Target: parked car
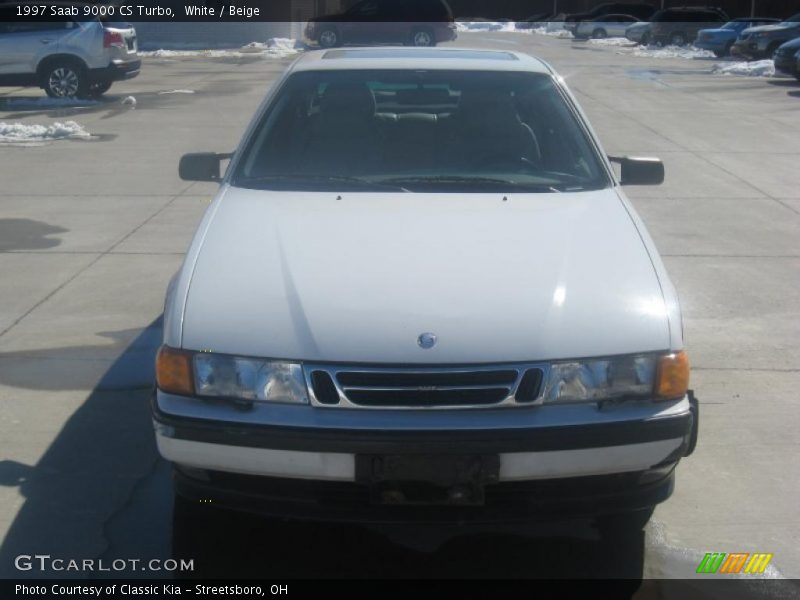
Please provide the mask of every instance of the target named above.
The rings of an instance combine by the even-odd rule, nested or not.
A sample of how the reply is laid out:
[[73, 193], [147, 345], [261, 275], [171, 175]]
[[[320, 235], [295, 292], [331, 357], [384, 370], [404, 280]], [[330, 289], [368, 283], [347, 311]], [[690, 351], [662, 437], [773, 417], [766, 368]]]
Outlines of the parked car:
[[731, 48], [731, 54], [743, 57], [749, 60], [754, 60], [764, 58], [771, 58], [780, 45], [795, 38], [800, 36], [800, 12], [780, 23], [750, 28], [744, 30]]
[[625, 33], [625, 37], [631, 41], [644, 45], [648, 45], [650, 41], [650, 34], [651, 24], [648, 22], [640, 22], [627, 26]]
[[522, 30], [527, 30], [537, 28], [549, 22], [557, 20], [558, 14], [544, 12], [532, 15], [520, 21], [515, 21], [515, 29]]
[[661, 10], [651, 17], [650, 41], [657, 44], [683, 46], [694, 40], [700, 30], [712, 28], [729, 21], [728, 15], [721, 9], [712, 7], [681, 7]]
[[575, 34], [578, 22], [592, 20], [610, 14], [621, 14], [630, 15], [642, 20], [646, 20], [650, 18], [656, 10], [654, 6], [648, 3], [638, 2], [611, 2], [598, 5], [593, 9], [586, 12], [569, 14], [565, 16], [565, 28]]
[[[103, 95], [115, 81], [136, 77], [140, 71], [141, 62], [138, 56], [135, 28], [126, 23], [104, 23], [95, 18], [75, 17], [62, 17], [58, 20], [21, 20], [15, 17], [18, 4], [0, 4], [0, 86], [22, 86], [41, 87], [50, 97], [73, 97], [84, 98]], [[75, 4], [37, 3], [37, 6], [67, 7]]]
[[[182, 179], [222, 184], [166, 294], [163, 344], [157, 354], [157, 386], [152, 405], [158, 451], [175, 466], [178, 523], [190, 522], [207, 507], [238, 508], [283, 517], [365, 522], [503, 522], [572, 515], [643, 527], [654, 505], [671, 495], [675, 465], [695, 447], [698, 403], [688, 389], [689, 369], [677, 296], [656, 249], [620, 185], [659, 184], [664, 168], [658, 159], [619, 157], [619, 179], [562, 78], [543, 61], [514, 51], [385, 47], [326, 50], [303, 54], [272, 89], [234, 154], [192, 154], [181, 158]], [[233, 156], [223, 176], [219, 164]]]
[[631, 24], [640, 21], [635, 17], [630, 15], [618, 14], [610, 14], [587, 21], [582, 21], [577, 24], [574, 35], [577, 38], [586, 38], [601, 39], [609, 37], [624, 37], [627, 29]]
[[696, 47], [714, 52], [717, 57], [722, 57], [728, 55], [734, 43], [741, 32], [746, 29], [757, 26], [779, 22], [779, 19], [747, 17], [731, 20], [720, 28], [710, 29], [704, 29], [700, 30], [694, 43]]
[[800, 79], [800, 70], [798, 70], [798, 56], [800, 56], [800, 36], [785, 43], [778, 47], [774, 54], [774, 65], [777, 72], [788, 74]]
[[795, 71], [797, 79], [800, 80], [800, 52], [799, 50], [795, 56]]
[[395, 0], [361, 0], [344, 12], [313, 18], [307, 24], [304, 35], [309, 42], [327, 48], [351, 44], [399, 43], [417, 46], [434, 46], [439, 43], [456, 39], [457, 34], [452, 11], [445, 0], [408, 0], [400, 3]]

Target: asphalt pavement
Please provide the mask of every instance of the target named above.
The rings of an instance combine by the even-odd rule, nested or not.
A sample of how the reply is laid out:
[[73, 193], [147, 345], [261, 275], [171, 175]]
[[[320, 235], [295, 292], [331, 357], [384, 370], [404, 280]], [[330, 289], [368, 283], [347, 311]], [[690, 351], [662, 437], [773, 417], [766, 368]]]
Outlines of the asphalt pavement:
[[[609, 154], [659, 155], [666, 163], [666, 184], [626, 190], [654, 238], [682, 299], [687, 347], [693, 366], [692, 385], [701, 401], [701, 431], [697, 452], [679, 465], [675, 490], [643, 534], [603, 540], [587, 523], [555, 524], [526, 533], [466, 531], [431, 553], [443, 538], [436, 530], [396, 537], [352, 527], [285, 524], [226, 514], [216, 515], [204, 530], [175, 543], [183, 552], [196, 557], [197, 574], [297, 576], [598, 576], [691, 577], [705, 552], [767, 552], [775, 554], [768, 576], [800, 577], [800, 460], [800, 341], [800, 84], [791, 79], [712, 75], [715, 60], [639, 57], [613, 47], [536, 35], [488, 32], [462, 35], [455, 45], [513, 49], [544, 57], [559, 71], [577, 97]], [[72, 558], [167, 558], [173, 552], [170, 469], [156, 456], [148, 405], [165, 288], [214, 192], [214, 185], [180, 182], [176, 163], [183, 152], [232, 150], [266, 90], [291, 60], [253, 57], [146, 58], [140, 78], [115, 85], [102, 102], [58, 109], [41, 104], [41, 90], [0, 88], [0, 121], [45, 124], [74, 119], [94, 137], [23, 145], [0, 145], [0, 572], [5, 578], [29, 575], [13, 568], [16, 555], [40, 553]]]

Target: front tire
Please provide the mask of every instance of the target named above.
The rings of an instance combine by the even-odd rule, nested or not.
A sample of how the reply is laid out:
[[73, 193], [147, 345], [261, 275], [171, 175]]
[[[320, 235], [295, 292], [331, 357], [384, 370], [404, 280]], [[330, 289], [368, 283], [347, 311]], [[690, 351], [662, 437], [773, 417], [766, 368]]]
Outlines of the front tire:
[[432, 31], [427, 28], [419, 28], [412, 30], [410, 38], [412, 46], [423, 47], [431, 47], [436, 45], [435, 37]]
[[90, 89], [85, 68], [76, 61], [66, 60], [60, 60], [47, 65], [41, 72], [41, 86], [50, 98], [88, 98]]
[[602, 28], [598, 28], [593, 31], [592, 36], [593, 39], [604, 39], [608, 37], [607, 32], [603, 29]]
[[670, 35], [669, 41], [670, 45], [679, 46], [683, 46], [687, 44], [687, 38], [685, 34], [681, 32], [676, 32]]
[[341, 46], [341, 38], [337, 28], [329, 27], [322, 30], [319, 35], [318, 42], [322, 48], [331, 48]]

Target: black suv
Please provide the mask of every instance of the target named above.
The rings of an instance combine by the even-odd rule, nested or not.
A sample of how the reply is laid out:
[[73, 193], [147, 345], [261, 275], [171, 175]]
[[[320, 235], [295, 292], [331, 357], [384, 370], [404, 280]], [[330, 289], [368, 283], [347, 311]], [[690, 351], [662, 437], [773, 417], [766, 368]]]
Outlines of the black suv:
[[647, 21], [654, 13], [656, 9], [653, 5], [641, 2], [612, 2], [598, 5], [593, 9], [587, 12], [568, 14], [564, 19], [566, 28], [574, 33], [578, 23], [582, 21], [586, 21], [607, 15], [614, 14], [623, 14], [633, 16], [642, 21]]
[[321, 16], [309, 20], [304, 33], [307, 40], [324, 48], [329, 48], [346, 44], [401, 43], [417, 46], [434, 46], [441, 42], [453, 40], [457, 36], [452, 10], [445, 0], [361, 0], [342, 13]]
[[722, 9], [714, 7], [676, 7], [658, 11], [651, 17], [650, 41], [657, 44], [683, 46], [695, 39], [700, 30], [713, 28], [722, 23], [729, 21], [729, 17]]

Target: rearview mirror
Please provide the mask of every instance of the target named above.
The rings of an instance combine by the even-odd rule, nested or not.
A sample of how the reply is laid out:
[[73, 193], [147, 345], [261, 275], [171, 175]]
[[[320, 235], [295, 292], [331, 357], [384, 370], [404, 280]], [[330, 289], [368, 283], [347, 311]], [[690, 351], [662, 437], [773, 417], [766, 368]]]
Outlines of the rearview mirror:
[[179, 165], [179, 175], [182, 180], [189, 181], [198, 181], [219, 182], [221, 179], [221, 162], [232, 157], [232, 154], [222, 154], [207, 152], [202, 153], [193, 153], [187, 154], [181, 157]]
[[623, 185], [657, 185], [663, 183], [665, 174], [663, 163], [660, 159], [647, 157], [617, 157], [609, 156], [610, 160], [621, 165], [621, 172], [620, 183]]

